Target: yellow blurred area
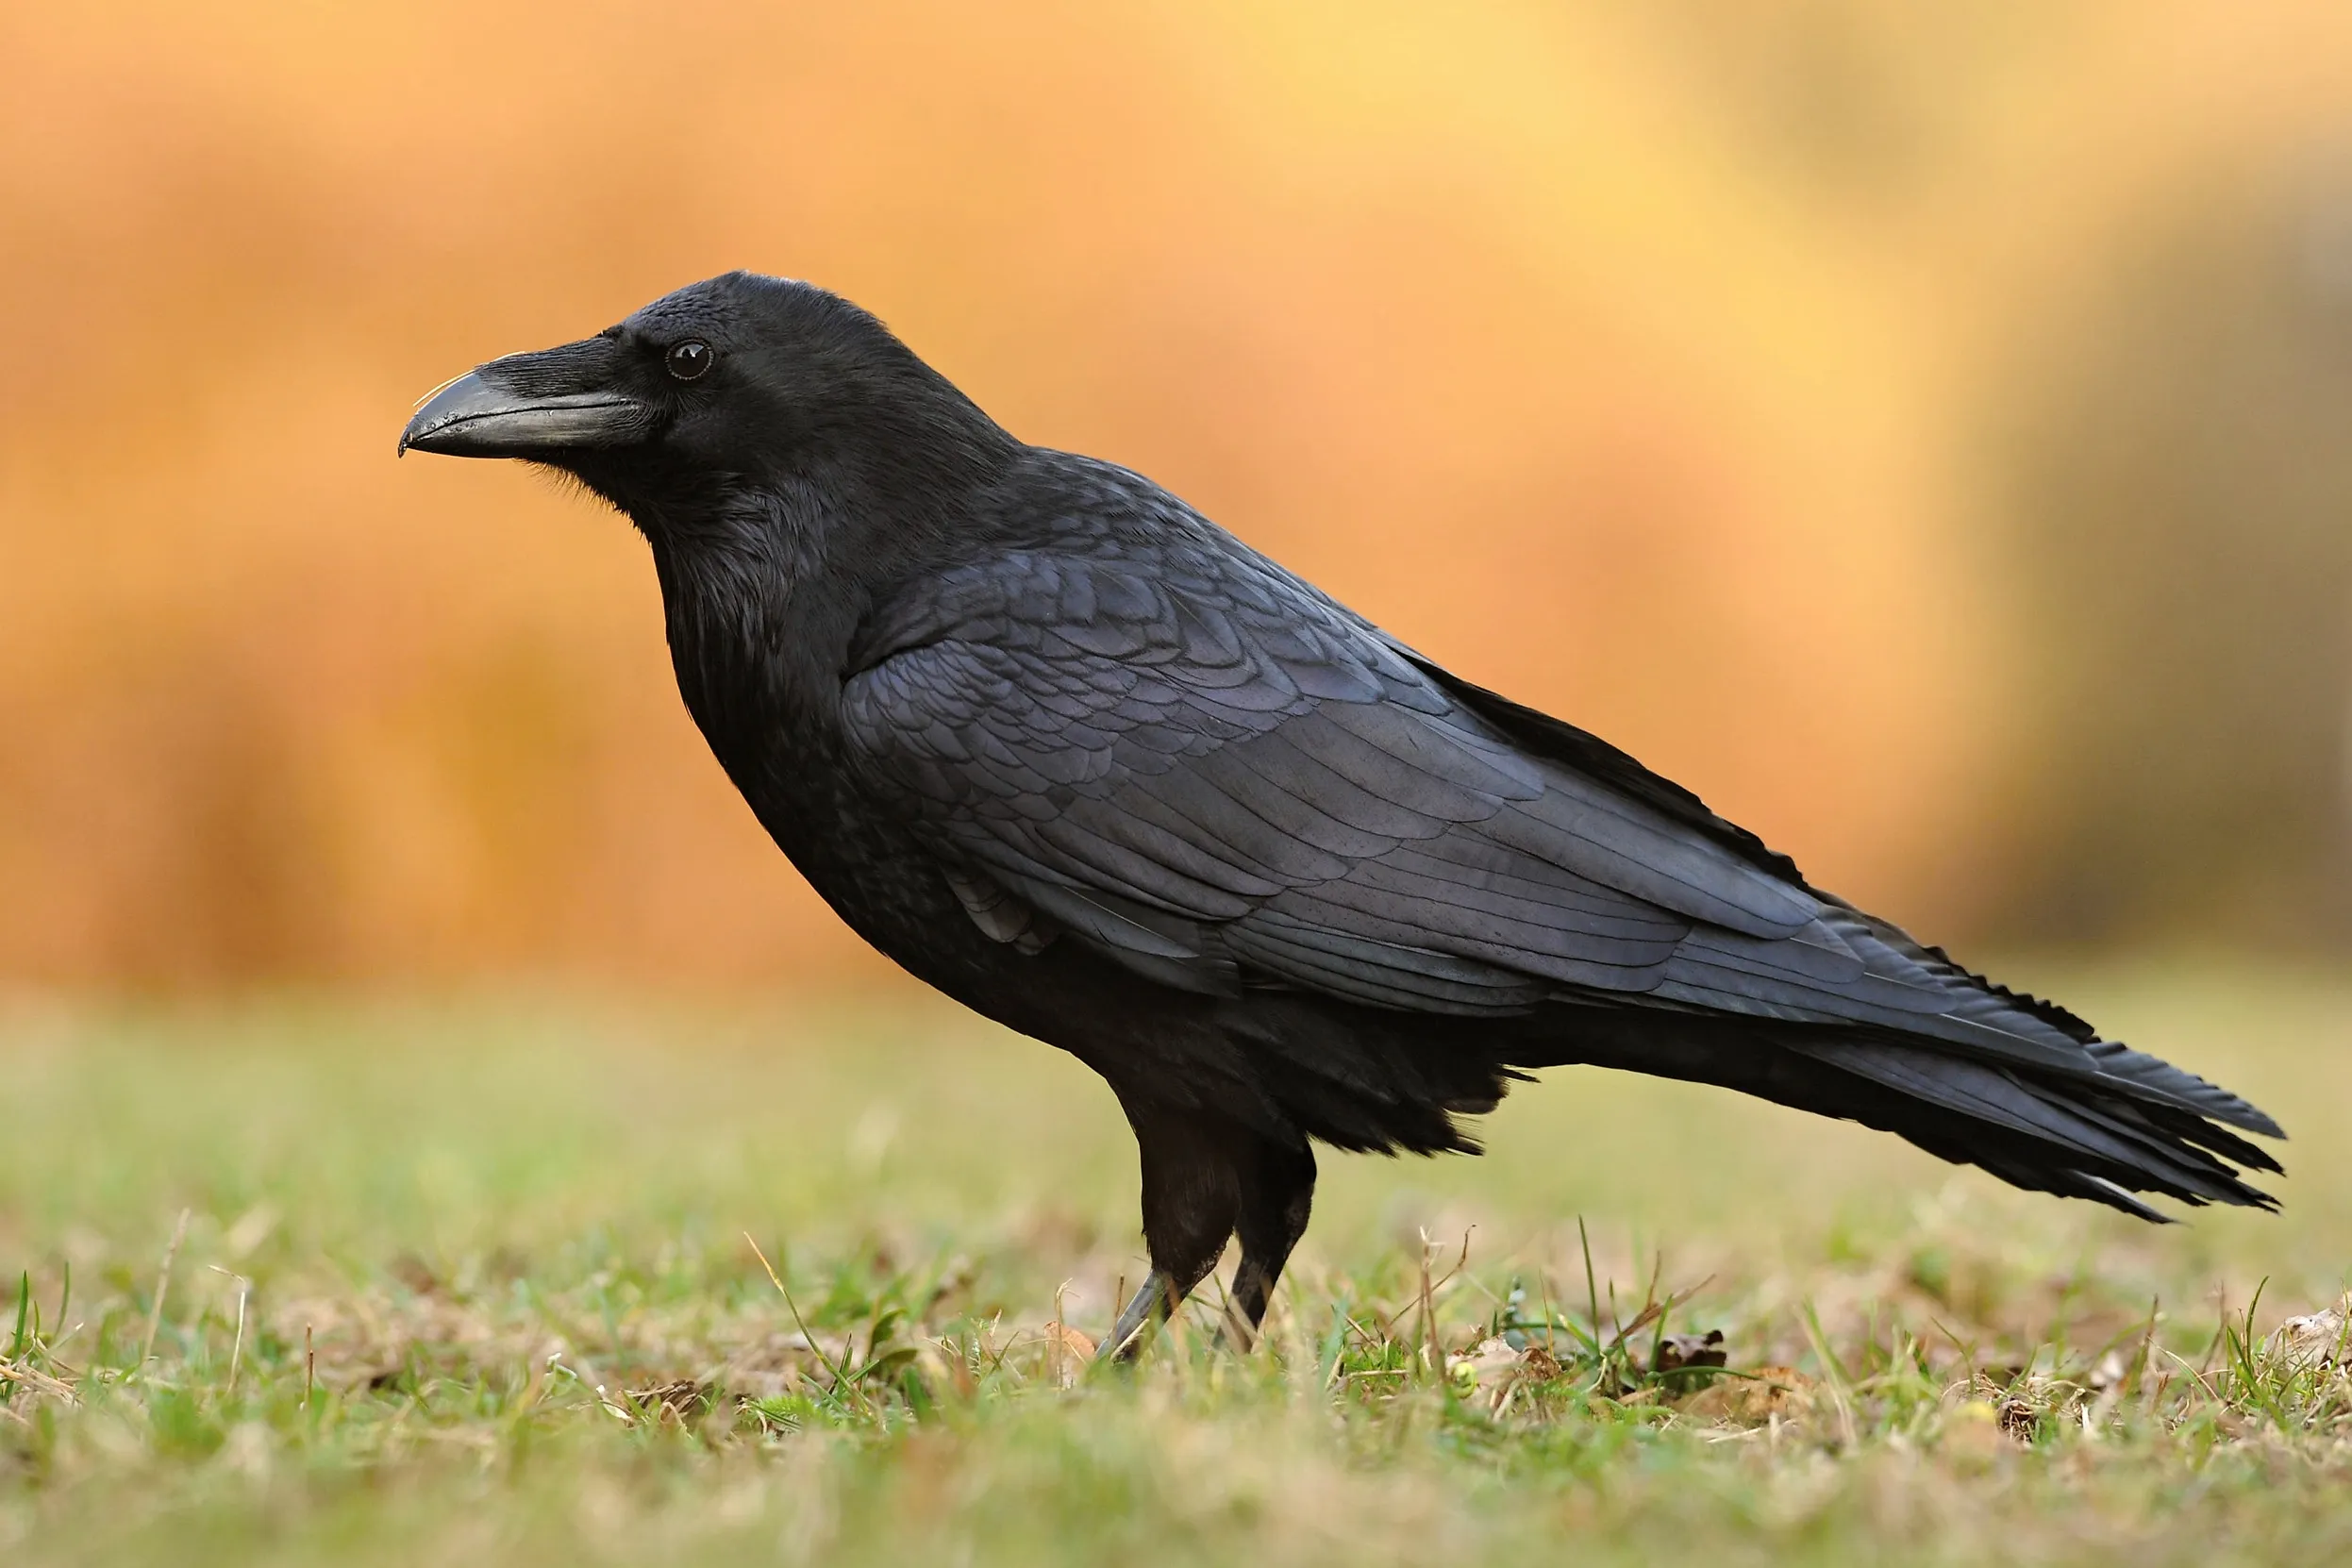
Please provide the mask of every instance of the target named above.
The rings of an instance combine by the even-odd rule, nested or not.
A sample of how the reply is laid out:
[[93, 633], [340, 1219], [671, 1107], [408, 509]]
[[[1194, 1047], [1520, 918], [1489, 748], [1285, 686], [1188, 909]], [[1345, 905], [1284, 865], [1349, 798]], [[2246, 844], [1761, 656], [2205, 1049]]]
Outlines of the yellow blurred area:
[[[2187, 403], [2105, 424], [2117, 389], [2225, 384], [2112, 346], [2172, 342], [2160, 255], [2199, 255], [2196, 234], [2320, 234], [2352, 157], [2352, 9], [2325, 0], [1797, 0], [1770, 4], [1284, 5], [176, 4], [95, 3], [0, 8], [0, 978], [65, 985], [455, 976], [513, 968], [692, 982], [878, 973], [764, 841], [678, 708], [644, 548], [622, 519], [515, 466], [392, 459], [410, 402], [476, 360], [585, 335], [676, 285], [734, 266], [808, 277], [869, 306], [1018, 435], [1135, 466], [1457, 670], [1598, 730], [1797, 856], [1817, 881], [1930, 931], [2034, 931], [2051, 865], [2077, 888], [2190, 835], [2182, 889], [2235, 876], [2225, 935], [2334, 854], [2325, 807], [2282, 807], [2224, 768], [2211, 789], [2108, 851], [2092, 829], [2168, 763], [2139, 759], [2168, 709], [2092, 747], [2126, 782], [2052, 763], [2091, 715], [2139, 711], [2075, 677], [2122, 647], [2130, 689], [2182, 690], [2124, 633], [2087, 650], [2052, 638], [2045, 554], [2095, 593], [2147, 540], [2129, 483], [2199, 494], [2192, 444], [2147, 432], [2212, 426]], [[2350, 643], [2279, 656], [2326, 677], [2280, 719], [2294, 801], [2338, 784]], [[2310, 527], [2229, 626], [2283, 627], [2265, 583], [2335, 593], [2334, 495], [2304, 485]], [[2267, 301], [2262, 243], [2210, 311], [2217, 364], [2265, 363], [2227, 299]], [[2237, 810], [2288, 826], [2259, 866], [2232, 858]], [[2266, 508], [2224, 486], [2211, 511], [2259, 531]], [[2121, 533], [2043, 536], [2041, 519], [2113, 516]], [[2193, 897], [2125, 877], [2115, 909]], [[2303, 445], [2252, 469], [2301, 484]], [[2290, 359], [2316, 338], [2293, 315], [2276, 335]], [[2111, 484], [2072, 453], [2121, 450]]]

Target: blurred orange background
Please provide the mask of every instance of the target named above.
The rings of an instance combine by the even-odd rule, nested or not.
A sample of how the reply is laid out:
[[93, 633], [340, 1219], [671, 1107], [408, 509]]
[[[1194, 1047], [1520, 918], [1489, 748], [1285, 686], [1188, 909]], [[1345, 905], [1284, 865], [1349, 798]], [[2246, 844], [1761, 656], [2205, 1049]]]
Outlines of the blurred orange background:
[[499, 971], [725, 983], [880, 974], [765, 842], [678, 708], [644, 548], [623, 520], [517, 467], [392, 458], [416, 395], [478, 359], [585, 335], [676, 285], [734, 266], [808, 277], [866, 304], [1019, 435], [1136, 466], [1460, 672], [1596, 728], [1799, 857], [1815, 879], [1938, 937], [2329, 944], [2344, 932], [2352, 588], [2352, 8], [2326, 0], [1939, 0], [1413, 5], [100, 4], [0, 10], [0, 979], [63, 986], [436, 979]]

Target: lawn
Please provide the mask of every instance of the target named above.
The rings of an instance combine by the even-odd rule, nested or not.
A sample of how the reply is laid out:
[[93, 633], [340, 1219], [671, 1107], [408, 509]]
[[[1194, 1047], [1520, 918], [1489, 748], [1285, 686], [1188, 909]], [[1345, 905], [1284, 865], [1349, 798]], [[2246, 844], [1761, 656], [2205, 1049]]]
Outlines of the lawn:
[[[913, 998], [850, 1008], [783, 1002], [603, 1001], [511, 992], [423, 1002], [315, 998], [175, 1007], [15, 1003], [0, 1026], [0, 1562], [633, 1562], [728, 1556], [831, 1563], [2068, 1562], [2352, 1562], [2352, 1382], [2332, 1369], [2335, 1343], [2269, 1343], [2279, 1322], [2338, 1300], [2352, 1249], [2352, 983], [2189, 966], [2072, 970], [2021, 967], [2120, 1034], [2244, 1091], [2294, 1132], [2283, 1216], [2205, 1212], [2167, 1228], [2001, 1188], [1872, 1134], [1688, 1087], [1559, 1071], [1489, 1120], [1487, 1159], [1396, 1161], [1326, 1156], [1316, 1223], [1254, 1352], [1218, 1344], [1214, 1290], [1134, 1369], [1093, 1369], [1083, 1354], [1142, 1272], [1130, 1139], [1106, 1090], [1063, 1057]], [[1726, 1370], [1674, 1364], [1717, 1330]]]

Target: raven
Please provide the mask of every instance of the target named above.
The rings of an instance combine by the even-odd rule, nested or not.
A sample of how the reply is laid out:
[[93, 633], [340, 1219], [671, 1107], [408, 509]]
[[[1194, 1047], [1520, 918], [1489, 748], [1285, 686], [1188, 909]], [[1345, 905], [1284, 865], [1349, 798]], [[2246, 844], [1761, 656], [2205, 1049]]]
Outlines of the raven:
[[1459, 1118], [1489, 1111], [1529, 1069], [1581, 1062], [1719, 1085], [1881, 1129], [2013, 1184], [2163, 1218], [2131, 1194], [2275, 1208], [2235, 1167], [2281, 1168], [2234, 1129], [2283, 1137], [2270, 1117], [2214, 1085], [2114, 1042], [2061, 1008], [2001, 987], [1807, 881], [1791, 860], [1602, 740], [1453, 675], [1125, 468], [1018, 441], [862, 309], [806, 283], [737, 272], [683, 288], [586, 341], [492, 360], [434, 392], [400, 436], [400, 450], [525, 459], [568, 473], [632, 518], [651, 545], [680, 693], [720, 762], [779, 847], [852, 929], [915, 976], [988, 1017], [1069, 1052], [1107, 1079], [1137, 1136], [1149, 1274], [1105, 1346], [1127, 1354], [1240, 1240], [1232, 1306], [1252, 1332], [1309, 1214], [1317, 1142], [1349, 1151], [1476, 1151]]

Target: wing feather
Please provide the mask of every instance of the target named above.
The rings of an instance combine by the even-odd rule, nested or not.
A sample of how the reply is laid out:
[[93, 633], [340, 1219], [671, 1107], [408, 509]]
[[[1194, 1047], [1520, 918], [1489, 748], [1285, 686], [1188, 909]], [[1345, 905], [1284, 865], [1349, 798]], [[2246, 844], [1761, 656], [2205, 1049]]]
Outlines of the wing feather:
[[[940, 843], [975, 921], [1003, 941], [1059, 930], [1165, 984], [1225, 995], [1244, 985], [1287, 985], [1369, 1006], [1470, 1016], [1526, 1013], [1560, 996], [1826, 1026], [1855, 1047], [1820, 1059], [2035, 1137], [2060, 1138], [2124, 1163], [2179, 1131], [2162, 1119], [2210, 1116], [2252, 1131], [2276, 1132], [2260, 1111], [2177, 1069], [2102, 1041], [2070, 1015], [1993, 986], [1898, 931], [1809, 888], [1788, 861], [1594, 737], [1453, 677], [1160, 495], [1137, 489], [1127, 500], [1159, 510], [1136, 528], [1069, 523], [1051, 547], [1009, 551], [906, 585], [860, 628], [842, 705], [862, 777]], [[2154, 1131], [2049, 1102], [2011, 1070], [2099, 1078], [2146, 1109]], [[2192, 1160], [2171, 1174], [2186, 1189], [2217, 1179]], [[1940, 1075], [1922, 1063], [1950, 1056], [1981, 1067]], [[1888, 1040], [1911, 1041], [1929, 1057], [1884, 1056]]]

